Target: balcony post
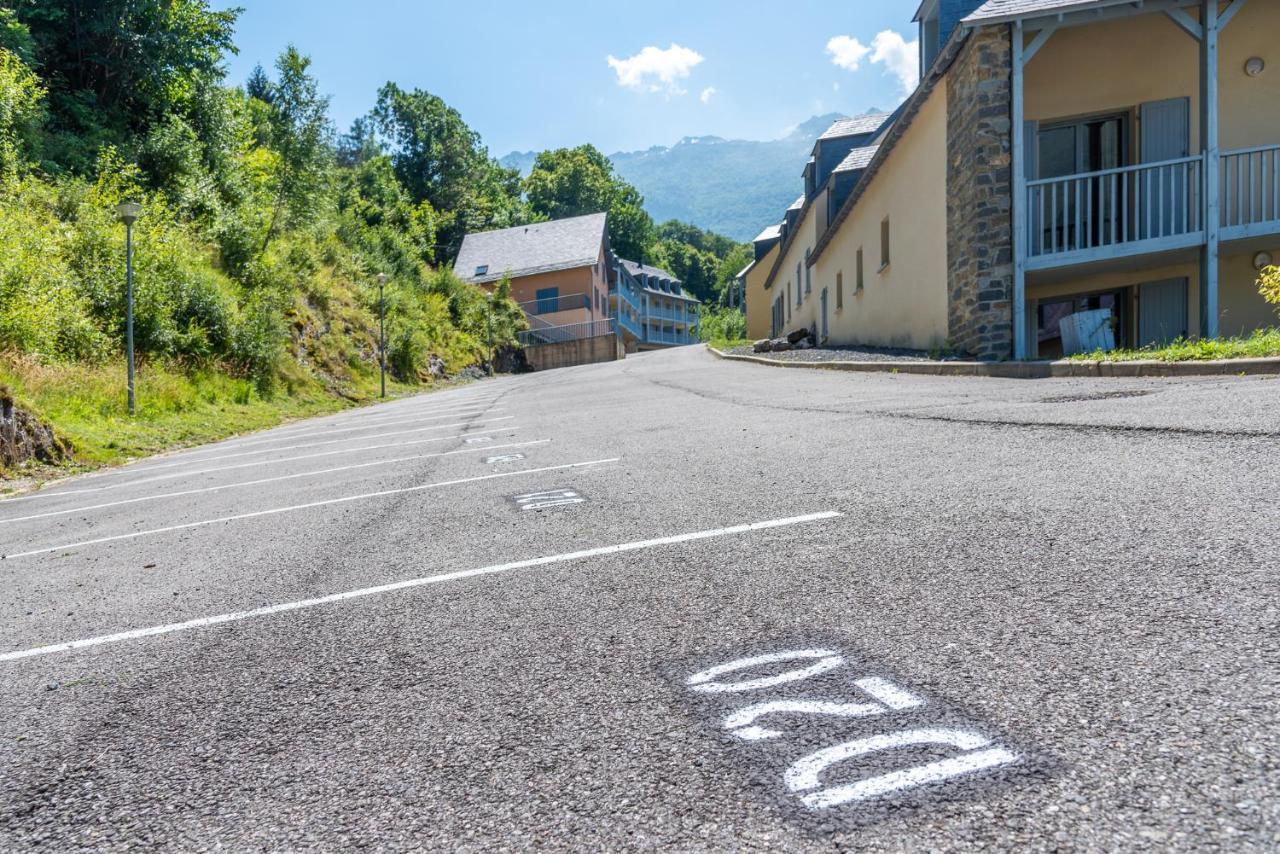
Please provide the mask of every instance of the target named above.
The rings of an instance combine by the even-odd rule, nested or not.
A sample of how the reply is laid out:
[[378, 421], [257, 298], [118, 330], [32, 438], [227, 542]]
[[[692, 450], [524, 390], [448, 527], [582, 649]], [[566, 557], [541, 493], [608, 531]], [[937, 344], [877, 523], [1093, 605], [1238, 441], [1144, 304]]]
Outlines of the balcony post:
[[1028, 243], [1027, 234], [1027, 186], [1024, 84], [1025, 52], [1023, 21], [1019, 20], [1012, 25], [1011, 135], [1011, 177], [1013, 190], [1011, 208], [1013, 220], [1013, 261], [1014, 265], [1012, 307], [1014, 358], [1020, 360], [1028, 358], [1028, 322], [1026, 316], [1026, 263]]
[[1215, 339], [1219, 334], [1219, 273], [1221, 205], [1219, 106], [1219, 37], [1220, 31], [1219, 0], [1202, 0], [1201, 74], [1201, 131], [1204, 154], [1205, 245], [1202, 250], [1200, 299], [1202, 336]]

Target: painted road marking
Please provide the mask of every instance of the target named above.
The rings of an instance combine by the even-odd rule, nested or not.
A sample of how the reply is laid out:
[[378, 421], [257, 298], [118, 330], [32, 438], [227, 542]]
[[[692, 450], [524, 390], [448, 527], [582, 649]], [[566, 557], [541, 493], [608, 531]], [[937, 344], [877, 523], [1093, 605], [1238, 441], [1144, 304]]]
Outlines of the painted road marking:
[[328, 605], [426, 586], [531, 568], [637, 551], [829, 520], [842, 517], [840, 512], [826, 511], [799, 516], [746, 524], [633, 542], [425, 577], [303, 600], [157, 626], [1, 654], [0, 662], [8, 662], [135, 640]]
[[786, 700], [768, 701], [737, 710], [724, 719], [723, 727], [739, 739], [755, 741], [781, 737], [784, 733], [778, 730], [768, 729], [755, 725], [757, 720], [763, 717], [782, 713], [812, 715], [829, 715], [848, 718], [865, 717], [882, 714], [892, 710], [903, 710], [923, 706], [926, 702], [917, 696], [879, 677], [857, 679], [854, 684], [879, 702], [852, 703], [806, 700]]
[[549, 472], [592, 467], [618, 462], [620, 458], [606, 459], [582, 462], [444, 481], [410, 487], [386, 490], [240, 514], [92, 539], [53, 547], [48, 547], [7, 555], [0, 555], [0, 559], [8, 560], [107, 543], [144, 537], [224, 523], [276, 515], [308, 509], [347, 503], [483, 481]]
[[[299, 456], [257, 461], [172, 473], [85, 489], [38, 493], [8, 500], [14, 502], [93, 493], [206, 474], [294, 462], [333, 456], [342, 456], [362, 452], [437, 443], [466, 438], [467, 434], [454, 435], [402, 442], [388, 443], [309, 454]], [[509, 433], [515, 432], [521, 428], [511, 426], [503, 429]], [[6, 503], [0, 501], [0, 507]]]
[[953, 747], [970, 752], [958, 756], [859, 780], [850, 784], [834, 786], [804, 795], [801, 800], [810, 809], [825, 809], [852, 802], [878, 798], [888, 794], [1016, 762], [1017, 755], [1002, 747], [980, 750], [991, 745], [991, 739], [977, 733], [953, 729], [916, 729], [854, 740], [820, 750], [799, 760], [783, 776], [788, 789], [793, 792], [809, 791], [821, 787], [820, 774], [831, 766], [876, 752], [922, 745]]
[[[516, 462], [526, 459], [526, 455], [522, 453], [509, 454], [489, 457], [485, 458], [483, 462], [484, 465], [495, 465]], [[498, 448], [503, 446], [494, 446]]]
[[[148, 472], [181, 466], [193, 463], [198, 464], [245, 457], [313, 448], [360, 441], [361, 437], [349, 437], [278, 448], [267, 448], [217, 456], [178, 461], [149, 468]], [[384, 438], [424, 432], [431, 430], [466, 428], [481, 424], [486, 424], [514, 420], [514, 415], [488, 419], [475, 419], [467, 421], [394, 431], [381, 434], [378, 438]]]
[[[743, 692], [795, 682], [833, 670], [844, 665], [844, 658], [838, 653], [823, 649], [805, 649], [771, 654], [740, 659], [696, 673], [687, 680], [687, 684], [695, 691], [705, 693]], [[816, 663], [804, 668], [786, 671], [776, 675], [732, 683], [714, 682], [718, 677], [741, 670], [789, 661], [819, 659]]]
[[522, 511], [533, 511], [586, 503], [587, 500], [575, 491], [567, 489], [558, 489], [547, 491], [513, 496], [512, 499]]
[[[986, 781], [1009, 776], [998, 770], [1014, 766], [1023, 774], [1034, 764], [1028, 757], [993, 738], [945, 704], [931, 701], [882, 674], [859, 675], [846, 655], [833, 647], [804, 647], [740, 658], [700, 670], [680, 681], [706, 710], [717, 731], [754, 745], [765, 768], [782, 770], [778, 797], [802, 816], [884, 800], [892, 796], [920, 800], [937, 793], [940, 785], [983, 777]], [[840, 815], [855, 823], [885, 814], [868, 808]], [[797, 760], [793, 744], [809, 745]], [[814, 741], [829, 744], [815, 749]]]
[[494, 441], [491, 436], [474, 436], [466, 438], [465, 443], [470, 445], [483, 444]]
[[[418, 455], [291, 474], [259, 479], [125, 499], [93, 505], [59, 510], [0, 520], [0, 524], [6, 524], [85, 512], [119, 506], [252, 486], [337, 473], [419, 460], [444, 457], [477, 452], [471, 449], [462, 449], [453, 451]], [[496, 447], [524, 447], [550, 443], [549, 439], [495, 446]]]
[[[425, 422], [466, 417], [468, 410], [474, 409], [478, 414], [506, 411], [502, 408], [484, 407], [468, 407], [461, 410], [433, 416], [398, 416], [394, 419], [353, 426], [322, 429], [305, 432], [265, 436], [236, 443], [225, 449], [242, 448], [274, 442], [281, 442], [320, 436], [330, 436], [341, 433], [380, 429], [387, 427], [400, 426]], [[214, 453], [219, 449], [210, 449], [206, 451], [193, 451], [190, 453]]]

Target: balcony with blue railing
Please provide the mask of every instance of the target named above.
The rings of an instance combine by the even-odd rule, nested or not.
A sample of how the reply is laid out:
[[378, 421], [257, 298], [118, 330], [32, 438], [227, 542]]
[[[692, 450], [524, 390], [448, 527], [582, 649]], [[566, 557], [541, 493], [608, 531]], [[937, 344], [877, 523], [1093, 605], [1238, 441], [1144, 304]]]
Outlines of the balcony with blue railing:
[[[1206, 242], [1206, 154], [1027, 182], [1027, 270], [1038, 270], [1194, 247]], [[1219, 159], [1219, 234], [1223, 242], [1280, 233], [1280, 145], [1224, 152]]]

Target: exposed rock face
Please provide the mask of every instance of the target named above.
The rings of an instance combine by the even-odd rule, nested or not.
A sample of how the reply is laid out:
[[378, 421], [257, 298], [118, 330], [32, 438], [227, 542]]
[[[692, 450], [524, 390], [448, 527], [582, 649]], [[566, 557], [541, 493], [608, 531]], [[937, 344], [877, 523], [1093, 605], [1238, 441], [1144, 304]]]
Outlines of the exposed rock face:
[[63, 440], [57, 437], [52, 428], [28, 412], [18, 407], [6, 389], [0, 388], [0, 468], [8, 468], [32, 461], [51, 464], [65, 460], [71, 453], [70, 446]]

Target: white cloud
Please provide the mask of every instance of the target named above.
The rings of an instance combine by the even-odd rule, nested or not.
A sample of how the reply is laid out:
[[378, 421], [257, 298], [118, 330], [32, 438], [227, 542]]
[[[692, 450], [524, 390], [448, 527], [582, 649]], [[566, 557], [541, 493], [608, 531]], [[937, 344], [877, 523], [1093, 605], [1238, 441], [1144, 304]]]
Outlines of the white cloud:
[[858, 39], [842, 35], [831, 38], [827, 44], [827, 52], [832, 56], [832, 61], [836, 66], [849, 71], [857, 71], [863, 59], [869, 54], [871, 49], [863, 45]]
[[684, 94], [685, 90], [680, 86], [679, 81], [688, 78], [695, 67], [704, 61], [704, 57], [695, 51], [674, 43], [664, 50], [654, 46], [647, 46], [633, 56], [623, 59], [618, 59], [611, 55], [607, 57], [608, 64], [617, 73], [617, 81], [620, 86], [641, 91], [664, 92], [670, 95]]
[[709, 104], [713, 97], [717, 94], [718, 90], [714, 87], [706, 87], [701, 93], [699, 97], [701, 102], [704, 104]]
[[836, 66], [849, 71], [858, 71], [864, 60], [884, 66], [885, 71], [896, 77], [905, 92], [910, 93], [919, 82], [919, 41], [908, 41], [900, 34], [892, 30], [885, 30], [876, 35], [870, 46], [863, 45], [858, 39], [843, 35], [832, 38], [827, 45], [827, 51]]

